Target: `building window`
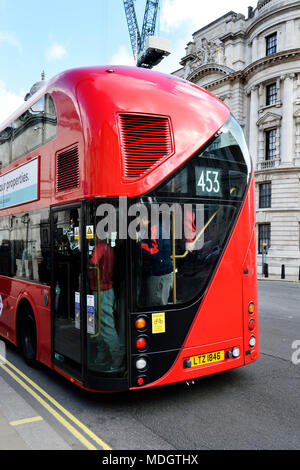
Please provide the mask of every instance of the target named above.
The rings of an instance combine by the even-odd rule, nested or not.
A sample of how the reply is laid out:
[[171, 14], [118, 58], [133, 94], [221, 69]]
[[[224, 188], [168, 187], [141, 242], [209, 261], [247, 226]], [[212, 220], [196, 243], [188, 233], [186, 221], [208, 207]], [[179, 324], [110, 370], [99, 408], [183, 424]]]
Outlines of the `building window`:
[[267, 208], [271, 207], [271, 183], [269, 182], [267, 183], [263, 183], [259, 185], [259, 208]]
[[277, 88], [276, 83], [271, 83], [273, 84], [267, 85], [266, 90], [266, 105], [272, 105], [276, 104], [277, 100]]
[[261, 254], [268, 251], [270, 247], [271, 235], [271, 225], [268, 223], [264, 224], [259, 224], [258, 227], [258, 253]]
[[266, 56], [268, 56], [277, 52], [277, 33], [274, 33], [266, 37]]
[[276, 153], [276, 129], [273, 129], [265, 131], [265, 138], [266, 144], [265, 149], [265, 160], [271, 160], [275, 159]]

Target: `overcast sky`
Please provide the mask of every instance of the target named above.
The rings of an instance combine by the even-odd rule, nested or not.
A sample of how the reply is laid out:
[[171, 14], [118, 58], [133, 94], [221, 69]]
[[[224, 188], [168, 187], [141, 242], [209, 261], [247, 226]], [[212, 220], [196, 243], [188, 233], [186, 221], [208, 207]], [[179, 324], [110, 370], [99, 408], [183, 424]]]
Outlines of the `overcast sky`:
[[[124, 9], [123, 0], [51, 0], [51, 2], [43, 2], [39, 0], [0, 0], [0, 50], [1, 54], [0, 71], [0, 122], [18, 107], [34, 82], [38, 81], [44, 69], [46, 76], [46, 80], [64, 70], [80, 66], [114, 64], [133, 64], [133, 58]], [[231, 10], [246, 15], [248, 6], [256, 7], [258, 0], [160, 0], [160, 9], [156, 35], [169, 39], [172, 44], [172, 54], [159, 65], [156, 70], [170, 73], [180, 68], [179, 61], [185, 54], [185, 46], [192, 38], [192, 33]], [[146, 0], [135, 0], [136, 8], [139, 24], [141, 30]]]

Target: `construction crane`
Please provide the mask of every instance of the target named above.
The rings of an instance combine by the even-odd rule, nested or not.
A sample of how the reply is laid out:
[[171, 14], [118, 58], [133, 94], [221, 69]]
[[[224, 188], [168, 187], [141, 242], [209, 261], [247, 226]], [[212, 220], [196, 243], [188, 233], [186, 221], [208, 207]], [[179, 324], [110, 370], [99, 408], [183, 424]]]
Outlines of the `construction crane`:
[[155, 36], [154, 37], [158, 9], [159, 5], [159, 0], [147, 0], [146, 5], [143, 22], [142, 32], [140, 33], [134, 4], [134, 0], [123, 0], [128, 27], [133, 53], [136, 64], [138, 67], [151, 68], [156, 65], [166, 56], [170, 54], [171, 50], [171, 44], [169, 40]]

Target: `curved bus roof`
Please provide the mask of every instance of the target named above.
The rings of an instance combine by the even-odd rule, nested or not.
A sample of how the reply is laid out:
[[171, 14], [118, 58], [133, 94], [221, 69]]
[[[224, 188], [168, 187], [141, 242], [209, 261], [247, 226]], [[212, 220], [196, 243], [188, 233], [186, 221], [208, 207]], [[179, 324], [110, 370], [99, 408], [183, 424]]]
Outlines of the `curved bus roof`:
[[[229, 117], [230, 111], [226, 105], [213, 95], [193, 84], [175, 76], [141, 68], [122, 66], [95, 66], [68, 70], [53, 77], [0, 126], [0, 132], [8, 126], [43, 96], [48, 93], [53, 96], [57, 108], [58, 128], [58, 135], [55, 152], [83, 138], [84, 142], [80, 152], [90, 156], [84, 167], [84, 178], [88, 178], [91, 183], [85, 194], [91, 197], [101, 194], [111, 195], [122, 194], [136, 195], [145, 193], [166, 177], [198, 150], [219, 130]], [[124, 148], [127, 137], [122, 134], [122, 117], [128, 118], [134, 115], [138, 119], [133, 124], [136, 129], [145, 125], [146, 133], [151, 133], [151, 123], [147, 117], [162, 117], [169, 125], [169, 139], [173, 142], [165, 158], [157, 159], [152, 166], [148, 165], [148, 172], [125, 172], [127, 163]], [[135, 164], [138, 159], [141, 169], [147, 160], [132, 152], [131, 170]], [[121, 184], [113, 186], [110, 180], [112, 175]], [[145, 145], [141, 139], [135, 148], [139, 149]], [[97, 183], [89, 178], [97, 172]], [[135, 144], [136, 135], [130, 135], [131, 143]], [[154, 153], [149, 139], [149, 154]], [[73, 118], [76, 114], [76, 124]]]
[[[104, 84], [106, 75], [116, 74], [128, 79], [132, 78], [141, 82], [145, 81], [149, 85], [154, 83], [157, 87], [161, 86], [165, 91], [174, 93], [174, 88], [178, 89], [180, 83], [180, 93], [186, 93], [193, 89], [198, 94], [197, 98], [205, 100], [204, 96], [213, 96], [208, 92], [194, 84], [172, 75], [165, 74], [151, 70], [141, 68], [126, 66], [96, 66], [94, 67], [84, 67], [67, 70], [58, 74], [51, 79], [33, 95], [3, 121], [0, 124], [0, 130], [3, 129], [27, 110], [44, 95], [53, 91], [53, 89], [61, 89], [72, 91], [76, 94], [76, 89], [84, 77], [85, 80], [94, 80], [96, 79]], [[228, 115], [229, 111], [226, 105], [220, 101], [214, 96], [213, 98], [222, 106], [214, 110], [217, 118], [219, 111], [223, 108], [222, 112]], [[165, 81], [170, 80], [168, 86], [165, 85], [169, 82]], [[116, 89], [114, 93], [118, 92]]]

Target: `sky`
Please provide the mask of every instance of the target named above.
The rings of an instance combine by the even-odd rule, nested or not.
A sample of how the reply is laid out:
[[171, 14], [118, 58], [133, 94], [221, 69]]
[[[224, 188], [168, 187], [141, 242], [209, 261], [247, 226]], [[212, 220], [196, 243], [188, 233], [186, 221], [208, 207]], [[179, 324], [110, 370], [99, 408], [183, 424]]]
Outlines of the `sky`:
[[[22, 104], [25, 95], [36, 81], [40, 80], [41, 72], [45, 72], [46, 80], [67, 69], [84, 66], [117, 64], [134, 65], [133, 57], [124, 8], [123, 0], [53, 0], [46, 2], [39, 0], [0, 0], [0, 123]], [[191, 39], [194, 32], [232, 10], [247, 16], [248, 6], [256, 7], [258, 0], [161, 0], [155, 35], [171, 40], [172, 53], [154, 69], [162, 72], [171, 73], [180, 68], [179, 60], [185, 55], [185, 46]], [[140, 30], [141, 32], [146, 0], [134, 0]]]

